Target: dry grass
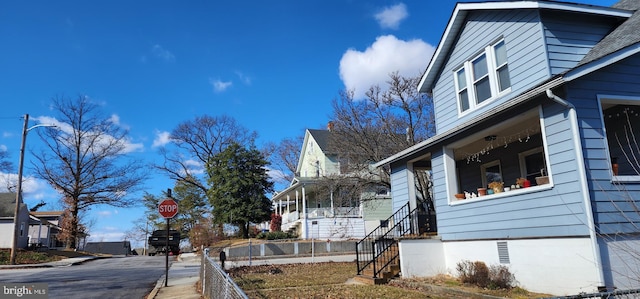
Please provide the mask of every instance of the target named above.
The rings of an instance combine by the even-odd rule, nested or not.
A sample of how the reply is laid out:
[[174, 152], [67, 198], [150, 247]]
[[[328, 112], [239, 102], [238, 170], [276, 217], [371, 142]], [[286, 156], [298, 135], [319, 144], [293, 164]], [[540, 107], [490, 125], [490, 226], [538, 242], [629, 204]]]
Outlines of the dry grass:
[[[69, 251], [65, 251], [51, 250], [39, 252], [37, 251], [19, 250], [16, 254], [16, 264], [37, 264], [44, 263], [61, 260], [66, 258], [90, 255], [90, 254], [85, 252]], [[8, 249], [0, 249], [0, 265], [4, 265], [9, 264], [10, 250]]]
[[351, 262], [347, 263], [329, 262], [330, 263], [271, 265], [244, 267], [239, 267], [229, 270], [229, 274], [239, 286], [251, 298], [388, 298], [409, 299], [432, 298], [482, 298], [478, 294], [483, 294], [508, 298], [519, 298], [519, 299], [544, 297], [544, 294], [534, 294], [520, 288], [516, 288], [509, 290], [488, 290], [464, 285], [454, 278], [447, 276], [442, 276], [426, 279], [397, 279], [386, 285], [371, 286], [347, 283], [355, 276], [355, 263]]

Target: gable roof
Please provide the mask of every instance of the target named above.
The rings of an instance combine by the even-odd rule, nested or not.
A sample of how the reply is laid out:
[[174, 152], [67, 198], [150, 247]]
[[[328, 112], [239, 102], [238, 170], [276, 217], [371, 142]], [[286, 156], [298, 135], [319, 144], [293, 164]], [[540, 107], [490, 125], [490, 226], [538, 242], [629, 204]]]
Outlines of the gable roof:
[[[15, 206], [16, 194], [14, 193], [0, 193], [0, 218], [13, 218], [15, 213]], [[27, 206], [23, 203], [21, 203], [21, 209]]]
[[[628, 18], [632, 15], [631, 11], [617, 7], [606, 7], [582, 4], [550, 1], [510, 1], [506, 2], [463, 3], [457, 4], [454, 10], [436, 50], [418, 86], [419, 92], [430, 92], [434, 85], [438, 75], [446, 63], [449, 54], [464, 26], [466, 18], [469, 12], [481, 10], [530, 9], [548, 9], [569, 12], [576, 12], [590, 14]], [[638, 0], [624, 0], [620, 2], [633, 2]], [[628, 7], [628, 5], [621, 4], [620, 6]]]
[[613, 6], [626, 9], [630, 11], [635, 11], [630, 17], [606, 36], [592, 48], [578, 64], [575, 68], [571, 70], [565, 75], [565, 80], [570, 81], [589, 73], [640, 52], [640, 22], [640, 1], [636, 0], [621, 0]]
[[327, 153], [329, 146], [329, 140], [330, 132], [331, 131], [327, 130], [308, 129], [308, 130], [310, 134], [314, 139], [320, 148], [323, 152]]

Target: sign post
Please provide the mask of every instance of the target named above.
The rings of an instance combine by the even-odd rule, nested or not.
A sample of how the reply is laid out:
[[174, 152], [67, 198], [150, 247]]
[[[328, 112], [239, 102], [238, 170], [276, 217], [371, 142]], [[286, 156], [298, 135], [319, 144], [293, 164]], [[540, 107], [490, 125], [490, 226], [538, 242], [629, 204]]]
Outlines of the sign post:
[[170, 219], [176, 216], [178, 212], [178, 205], [176, 201], [171, 198], [171, 189], [167, 189], [167, 199], [163, 200], [159, 205], [158, 210], [161, 216], [167, 220], [166, 232], [165, 263], [165, 287], [169, 286], [168, 285], [168, 280], [169, 258], [169, 247], [170, 225]]

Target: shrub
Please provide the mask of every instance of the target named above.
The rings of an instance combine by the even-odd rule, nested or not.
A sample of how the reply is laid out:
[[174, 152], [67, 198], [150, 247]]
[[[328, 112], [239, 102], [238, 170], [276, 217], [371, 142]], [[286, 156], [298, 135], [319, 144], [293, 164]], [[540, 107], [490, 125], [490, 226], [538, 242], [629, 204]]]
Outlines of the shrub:
[[501, 265], [492, 265], [489, 270], [489, 274], [490, 282], [489, 288], [496, 289], [509, 289], [514, 287], [515, 281], [515, 277], [509, 270], [507, 266]]
[[463, 260], [457, 264], [456, 270], [457, 270], [461, 282], [475, 285], [483, 288], [500, 289], [508, 289], [512, 288], [515, 281], [515, 277], [505, 265], [493, 265], [489, 268], [484, 262], [478, 261], [473, 262], [467, 260]]
[[291, 239], [296, 237], [296, 236], [287, 232], [279, 231], [274, 231], [272, 232], [262, 232], [257, 235], [258, 240], [259, 239], [274, 240], [281, 239]]
[[274, 213], [271, 216], [270, 229], [272, 232], [277, 231], [281, 231], [282, 219], [283, 218], [279, 215]]

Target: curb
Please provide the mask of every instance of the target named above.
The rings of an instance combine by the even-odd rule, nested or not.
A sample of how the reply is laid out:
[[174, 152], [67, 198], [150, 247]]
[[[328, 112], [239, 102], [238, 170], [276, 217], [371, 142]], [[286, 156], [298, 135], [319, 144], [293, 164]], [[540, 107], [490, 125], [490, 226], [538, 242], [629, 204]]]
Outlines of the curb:
[[157, 282], [154, 288], [145, 298], [146, 299], [154, 299], [159, 291], [162, 287], [164, 284], [166, 278], [167, 277], [163, 274]]

